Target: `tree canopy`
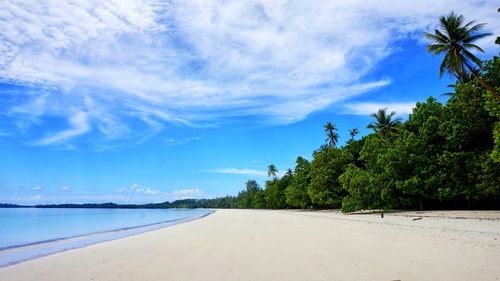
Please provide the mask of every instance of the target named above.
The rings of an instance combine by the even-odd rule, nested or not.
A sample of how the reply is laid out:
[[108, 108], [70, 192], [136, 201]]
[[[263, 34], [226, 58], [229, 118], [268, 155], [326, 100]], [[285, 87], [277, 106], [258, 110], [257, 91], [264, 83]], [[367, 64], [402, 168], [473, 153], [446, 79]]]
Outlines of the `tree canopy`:
[[478, 40], [493, 34], [489, 33], [477, 33], [484, 27], [485, 23], [477, 24], [473, 21], [466, 23], [463, 15], [458, 15], [451, 11], [450, 15], [439, 17], [439, 29], [435, 30], [434, 34], [424, 32], [424, 36], [432, 42], [426, 49], [434, 55], [439, 55], [444, 53], [444, 57], [440, 66], [439, 73], [441, 77], [446, 72], [455, 76], [463, 82], [466, 82], [466, 77], [468, 77], [468, 72], [474, 76], [492, 95], [499, 99], [495, 91], [486, 83], [481, 79], [472, 65], [473, 64], [477, 65], [482, 70], [482, 61], [472, 53], [473, 50], [481, 52], [485, 52], [482, 48], [472, 43]]

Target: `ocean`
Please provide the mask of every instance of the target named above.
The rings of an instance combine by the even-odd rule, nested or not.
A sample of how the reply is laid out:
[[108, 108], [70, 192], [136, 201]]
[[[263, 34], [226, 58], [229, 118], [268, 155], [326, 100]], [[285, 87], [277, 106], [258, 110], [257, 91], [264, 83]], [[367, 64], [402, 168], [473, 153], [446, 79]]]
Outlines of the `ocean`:
[[53, 253], [77, 248], [96, 243], [124, 237], [200, 218], [210, 214], [213, 210], [203, 209], [76, 209], [54, 208], [0, 208], [0, 267], [43, 256]]

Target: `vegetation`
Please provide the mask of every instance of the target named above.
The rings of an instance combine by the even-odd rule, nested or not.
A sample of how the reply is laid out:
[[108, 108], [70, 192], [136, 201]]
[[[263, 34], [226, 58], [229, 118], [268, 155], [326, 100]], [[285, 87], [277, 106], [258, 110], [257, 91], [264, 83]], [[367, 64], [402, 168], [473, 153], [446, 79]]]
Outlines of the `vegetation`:
[[389, 114], [386, 113], [386, 109], [379, 109], [378, 112], [374, 113], [369, 116], [375, 118], [375, 121], [369, 124], [367, 128], [372, 129], [377, 133], [384, 137], [386, 139], [396, 134], [399, 130], [399, 126], [401, 123], [401, 119], [399, 118], [392, 120], [392, 117], [397, 113], [393, 111]]
[[337, 145], [339, 135], [338, 135], [336, 126], [331, 122], [329, 121], [324, 125], [324, 129], [327, 137], [326, 140], [325, 140], [328, 146], [333, 147]]
[[[482, 68], [481, 60], [469, 51], [473, 49], [482, 52], [485, 50], [472, 43], [477, 40], [492, 35], [491, 33], [477, 33], [486, 24], [476, 24], [472, 21], [466, 24], [464, 23], [465, 19], [462, 15], [456, 15], [453, 11], [447, 16], [440, 17], [440, 30], [436, 29], [434, 34], [424, 33], [425, 37], [433, 42], [433, 44], [428, 45], [428, 50], [434, 55], [445, 54], [439, 70], [440, 76], [445, 72], [455, 75], [457, 78], [468, 77], [467, 71], [475, 77], [495, 98], [499, 99], [495, 91], [486, 83], [480, 78], [477, 72], [472, 65], [472, 63], [476, 64], [479, 68]], [[461, 82], [467, 82], [462, 79]]]
[[352, 141], [354, 140], [356, 135], [359, 133], [359, 129], [358, 128], [354, 128], [350, 130], [349, 129], [349, 133], [351, 138], [350, 140]]

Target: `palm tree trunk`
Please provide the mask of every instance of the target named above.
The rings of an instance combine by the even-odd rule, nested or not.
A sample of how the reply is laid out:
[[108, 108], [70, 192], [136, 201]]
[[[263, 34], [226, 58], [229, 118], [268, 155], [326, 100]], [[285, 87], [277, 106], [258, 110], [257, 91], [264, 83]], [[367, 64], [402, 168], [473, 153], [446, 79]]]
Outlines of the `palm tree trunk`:
[[466, 62], [465, 64], [470, 72], [472, 73], [475, 78], [479, 81], [481, 85], [485, 88], [498, 100], [500, 100], [500, 98], [489, 85], [485, 82], [478, 76], [470, 65]]

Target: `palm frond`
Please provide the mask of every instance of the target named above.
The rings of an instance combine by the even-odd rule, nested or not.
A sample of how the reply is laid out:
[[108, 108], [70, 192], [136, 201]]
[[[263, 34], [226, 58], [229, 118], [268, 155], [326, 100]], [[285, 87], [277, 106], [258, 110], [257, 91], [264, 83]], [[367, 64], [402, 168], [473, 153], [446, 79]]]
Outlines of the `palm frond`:
[[468, 33], [470, 34], [476, 32], [477, 32], [483, 28], [486, 24], [484, 23], [479, 24], [475, 25], [468, 29]]
[[463, 47], [466, 47], [466, 49], [475, 49], [481, 52], [484, 52], [484, 50], [478, 46], [474, 44], [467, 43], [463, 45], [465, 46]]
[[[492, 35], [492, 33], [480, 33], [482, 34], [477, 34], [470, 36], [462, 41], [464, 42], [462, 43], [470, 43], [477, 40], [487, 37]], [[480, 50], [483, 52], [485, 51]]]
[[[474, 55], [467, 50], [463, 50], [464, 56], [464, 58], [470, 59], [472, 61], [480, 68], [482, 68], [482, 61]], [[463, 62], [466, 63], [466, 62], [467, 61]]]

